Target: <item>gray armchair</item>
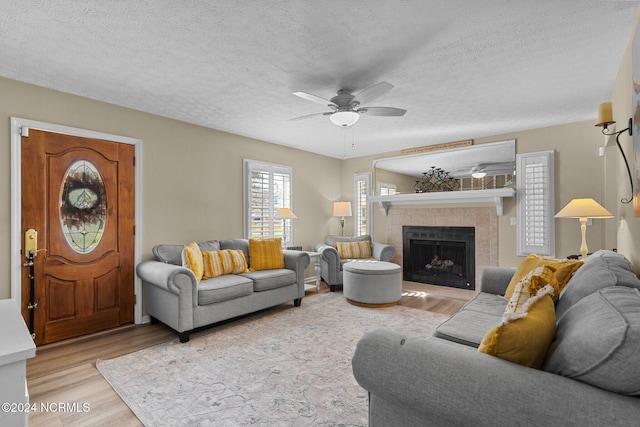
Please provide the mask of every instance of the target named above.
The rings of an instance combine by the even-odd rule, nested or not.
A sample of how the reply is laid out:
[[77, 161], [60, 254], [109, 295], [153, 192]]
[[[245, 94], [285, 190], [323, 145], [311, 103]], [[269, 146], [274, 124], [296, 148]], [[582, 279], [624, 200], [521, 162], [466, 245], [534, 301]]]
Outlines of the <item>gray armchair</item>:
[[380, 261], [389, 261], [395, 257], [396, 253], [395, 248], [387, 244], [372, 242], [371, 236], [367, 235], [355, 237], [345, 237], [341, 236], [327, 235], [324, 242], [316, 245], [315, 250], [320, 253], [320, 266], [322, 279], [328, 284], [331, 291], [335, 291], [337, 286], [343, 285], [343, 265], [354, 259], [340, 259], [339, 254], [335, 246], [335, 242], [348, 242], [367, 241], [371, 242], [371, 253], [373, 258]]

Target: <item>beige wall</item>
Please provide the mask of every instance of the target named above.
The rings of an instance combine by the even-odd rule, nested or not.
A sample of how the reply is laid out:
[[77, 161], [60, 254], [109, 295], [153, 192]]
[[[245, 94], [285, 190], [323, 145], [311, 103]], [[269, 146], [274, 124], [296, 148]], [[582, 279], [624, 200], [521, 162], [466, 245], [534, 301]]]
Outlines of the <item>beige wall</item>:
[[[631, 193], [627, 171], [623, 158], [615, 143], [615, 139], [612, 139], [606, 150], [606, 163], [607, 167], [606, 182], [607, 195], [606, 208], [616, 215], [615, 220], [607, 220], [607, 236], [616, 242], [619, 251], [629, 258], [633, 265], [636, 272], [640, 271], [640, 218], [633, 215], [633, 204], [620, 204], [620, 198], [628, 198]], [[634, 107], [632, 103], [633, 80], [632, 71], [632, 39], [638, 24], [639, 11], [637, 15], [634, 30], [630, 36], [613, 92], [610, 99], [613, 103], [614, 119], [619, 130], [626, 129], [629, 117], [634, 117]], [[626, 133], [620, 137], [621, 145], [629, 161], [632, 174], [636, 175], [640, 165], [636, 164], [632, 141], [632, 137]], [[634, 175], [634, 183], [636, 191], [638, 191], [638, 181]], [[634, 132], [638, 131], [639, 123], [634, 123]], [[635, 54], [640, 55], [640, 51]]]
[[[573, 198], [584, 197], [592, 197], [604, 204], [604, 180], [605, 159], [598, 156], [598, 148], [602, 143], [602, 136], [594, 126], [597, 106], [594, 106], [594, 120], [475, 139], [473, 143], [478, 144], [516, 139], [516, 153], [523, 153], [548, 150], [555, 150], [555, 211], [559, 210]], [[516, 227], [510, 224], [510, 218], [516, 216], [516, 208], [515, 199], [505, 199], [504, 214], [499, 220], [499, 266], [517, 266], [522, 259], [516, 256]], [[556, 219], [556, 256], [565, 256], [579, 253], [581, 238], [579, 221], [570, 219]], [[399, 155], [398, 151], [384, 155], [344, 160], [343, 175], [346, 179], [342, 186], [345, 197], [353, 197], [353, 185], [347, 182], [353, 173], [371, 170], [374, 158]], [[606, 245], [604, 221], [615, 221], [611, 220], [594, 220], [592, 225], [587, 231], [589, 250], [593, 251], [602, 248], [612, 248]], [[374, 240], [379, 241], [386, 241], [387, 237], [386, 217], [374, 205]]]
[[340, 232], [339, 222], [331, 216], [332, 202], [341, 198], [341, 160], [335, 159], [181, 122], [14, 81], [0, 78], [0, 172], [0, 254], [0, 299], [10, 298], [10, 223], [11, 219], [10, 116], [142, 139], [142, 158], [139, 164], [142, 169], [142, 251], [145, 258], [151, 257], [151, 246], [160, 243], [187, 243], [193, 240], [219, 239], [241, 237], [243, 233], [242, 202], [242, 177], [243, 157], [293, 166], [293, 208], [298, 218], [293, 222], [295, 243], [309, 250], [327, 234]]

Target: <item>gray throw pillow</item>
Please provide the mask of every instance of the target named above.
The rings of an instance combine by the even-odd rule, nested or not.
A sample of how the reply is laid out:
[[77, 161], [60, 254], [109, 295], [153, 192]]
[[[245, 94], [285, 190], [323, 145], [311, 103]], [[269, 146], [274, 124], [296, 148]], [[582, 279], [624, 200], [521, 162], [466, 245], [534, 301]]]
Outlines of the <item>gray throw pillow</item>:
[[158, 261], [165, 263], [182, 266], [182, 260], [181, 256], [184, 245], [178, 245], [160, 244], [162, 245], [157, 245], [152, 248], [152, 252], [156, 257]]
[[[184, 265], [182, 255], [184, 245], [161, 244], [153, 247], [152, 252], [160, 262], [181, 266]], [[198, 243], [198, 245], [202, 251], [210, 251], [219, 250], [220, 246], [218, 241], [212, 240]]]
[[588, 257], [583, 264], [574, 274], [563, 290], [556, 306], [556, 315], [558, 319], [572, 306], [585, 297], [599, 290], [613, 286], [624, 286], [640, 289], [640, 281], [632, 271], [630, 262], [621, 254], [608, 250], [599, 250]]
[[640, 318], [640, 290], [621, 286], [616, 286], [597, 291], [581, 300], [571, 307], [558, 319], [556, 337], [549, 349], [543, 370], [561, 375], [617, 393], [629, 395], [640, 395]]

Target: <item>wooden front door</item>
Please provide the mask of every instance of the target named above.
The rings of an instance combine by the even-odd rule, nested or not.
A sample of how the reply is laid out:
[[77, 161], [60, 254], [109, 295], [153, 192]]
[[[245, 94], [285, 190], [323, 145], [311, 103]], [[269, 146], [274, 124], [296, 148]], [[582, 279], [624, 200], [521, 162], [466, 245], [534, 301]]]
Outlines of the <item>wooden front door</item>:
[[22, 187], [22, 208], [23, 260], [29, 264], [28, 250], [24, 247], [31, 241], [37, 241], [37, 252], [33, 259], [33, 284], [28, 264], [23, 270], [22, 287], [22, 310], [23, 316], [35, 335], [35, 343], [39, 345], [98, 331], [133, 322], [134, 316], [134, 147], [129, 144], [73, 136], [30, 129], [28, 135], [22, 137], [21, 159]]

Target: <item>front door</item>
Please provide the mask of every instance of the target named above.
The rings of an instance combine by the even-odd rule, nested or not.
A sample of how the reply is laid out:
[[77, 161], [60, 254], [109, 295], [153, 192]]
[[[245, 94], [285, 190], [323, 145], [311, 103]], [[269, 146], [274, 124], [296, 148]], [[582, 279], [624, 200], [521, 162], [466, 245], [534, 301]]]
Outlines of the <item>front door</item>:
[[[22, 136], [21, 153], [23, 258], [25, 265], [22, 278], [22, 310], [23, 316], [35, 335], [36, 345], [44, 344], [133, 322], [134, 315], [134, 145], [67, 135], [30, 129], [27, 136]], [[29, 252], [36, 254], [32, 258], [33, 267], [29, 266]]]

